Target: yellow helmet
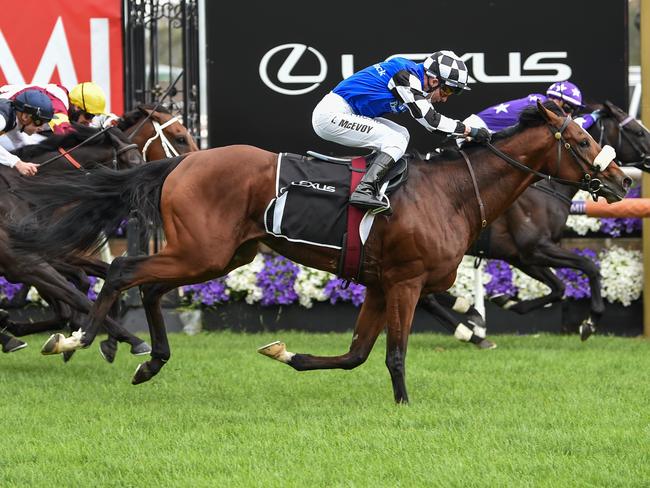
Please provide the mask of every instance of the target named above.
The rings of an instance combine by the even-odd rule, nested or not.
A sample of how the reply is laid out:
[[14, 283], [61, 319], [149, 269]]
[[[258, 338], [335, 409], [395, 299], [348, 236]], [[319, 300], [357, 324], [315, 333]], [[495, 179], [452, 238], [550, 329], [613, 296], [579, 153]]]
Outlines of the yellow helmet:
[[69, 96], [70, 102], [80, 108], [84, 111], [94, 115], [102, 114], [105, 112], [106, 102], [106, 98], [104, 92], [100, 86], [93, 82], [83, 82], [78, 84], [70, 91]]

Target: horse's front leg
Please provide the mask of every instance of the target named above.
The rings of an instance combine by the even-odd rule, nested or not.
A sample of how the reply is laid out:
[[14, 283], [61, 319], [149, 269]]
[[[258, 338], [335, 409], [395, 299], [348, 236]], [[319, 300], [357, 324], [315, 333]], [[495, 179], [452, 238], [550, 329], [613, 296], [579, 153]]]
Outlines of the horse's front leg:
[[152, 343], [151, 360], [145, 362], [139, 365], [132, 380], [132, 384], [136, 385], [149, 380], [158, 373], [170, 358], [170, 350], [160, 303], [163, 295], [177, 286], [165, 283], [163, 284], [150, 284], [141, 286], [141, 296], [143, 305], [147, 319]]
[[320, 369], [352, 369], [364, 363], [373, 347], [378, 335], [385, 326], [385, 303], [382, 291], [375, 288], [367, 288], [366, 297], [358, 316], [350, 347], [348, 352], [339, 356], [315, 356], [310, 354], [294, 353], [287, 351], [284, 343], [277, 341], [257, 349], [259, 353], [285, 363], [300, 371]]
[[418, 278], [407, 281], [403, 281], [393, 284], [387, 293], [386, 302], [387, 338], [386, 365], [389, 371], [392, 381], [394, 396], [396, 403], [409, 403], [405, 380], [405, 363], [408, 341], [416, 306], [422, 290], [422, 280]]

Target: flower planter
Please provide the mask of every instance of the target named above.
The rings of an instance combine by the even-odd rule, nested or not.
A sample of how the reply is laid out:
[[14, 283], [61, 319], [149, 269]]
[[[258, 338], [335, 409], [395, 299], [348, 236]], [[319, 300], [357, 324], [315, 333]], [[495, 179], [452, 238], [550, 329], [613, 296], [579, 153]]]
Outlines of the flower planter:
[[[310, 310], [298, 305], [263, 307], [259, 305], [249, 305], [244, 302], [231, 302], [212, 309], [203, 310], [203, 330], [230, 330], [240, 332], [255, 332], [285, 330], [299, 330], [309, 332], [340, 332], [353, 330], [359, 309], [348, 303], [338, 303], [334, 305], [321, 302], [315, 303]], [[543, 332], [554, 333], [576, 332], [580, 322], [587, 316], [589, 308], [589, 300], [569, 300], [523, 315], [499, 308], [488, 302], [486, 306], [488, 333], [530, 334]], [[598, 332], [628, 336], [639, 335], [642, 331], [642, 300], [637, 300], [628, 307], [606, 302], [606, 309]], [[417, 308], [412, 328], [412, 332], [447, 332], [445, 328], [427, 312]]]

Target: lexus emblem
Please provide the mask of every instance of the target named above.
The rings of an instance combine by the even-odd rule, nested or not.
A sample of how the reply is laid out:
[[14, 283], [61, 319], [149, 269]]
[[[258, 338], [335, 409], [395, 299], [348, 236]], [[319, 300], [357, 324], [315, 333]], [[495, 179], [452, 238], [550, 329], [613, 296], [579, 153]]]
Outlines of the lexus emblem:
[[[288, 43], [276, 47], [270, 50], [262, 57], [259, 67], [259, 71], [260, 77], [265, 84], [274, 91], [287, 95], [301, 95], [309, 92], [317, 88], [327, 75], [327, 64], [325, 59], [322, 54], [313, 48], [304, 44], [296, 43]], [[319, 73], [316, 75], [292, 75], [291, 72], [307, 50], [319, 61]], [[268, 75], [268, 65], [271, 58], [277, 54], [288, 49], [289, 53], [277, 72], [277, 80], [284, 85], [303, 85], [309, 83], [310, 86], [298, 88], [281, 87], [271, 81]]]

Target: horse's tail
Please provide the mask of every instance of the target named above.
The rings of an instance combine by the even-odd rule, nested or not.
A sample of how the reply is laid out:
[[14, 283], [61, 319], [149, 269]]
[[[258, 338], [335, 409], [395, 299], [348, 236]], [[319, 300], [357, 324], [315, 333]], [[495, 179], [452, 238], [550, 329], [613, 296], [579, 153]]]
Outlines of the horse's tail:
[[68, 170], [46, 175], [20, 179], [20, 183], [9, 190], [30, 204], [31, 213], [8, 226], [13, 249], [25, 253], [34, 253], [49, 257], [59, 257], [77, 251], [92, 251], [102, 244], [106, 238], [114, 233], [123, 221], [134, 211], [143, 222], [160, 225], [159, 201], [163, 183], [171, 171], [177, 166], [184, 156], [150, 163], [131, 169], [119, 171], [106, 168], [97, 168], [91, 172]]

